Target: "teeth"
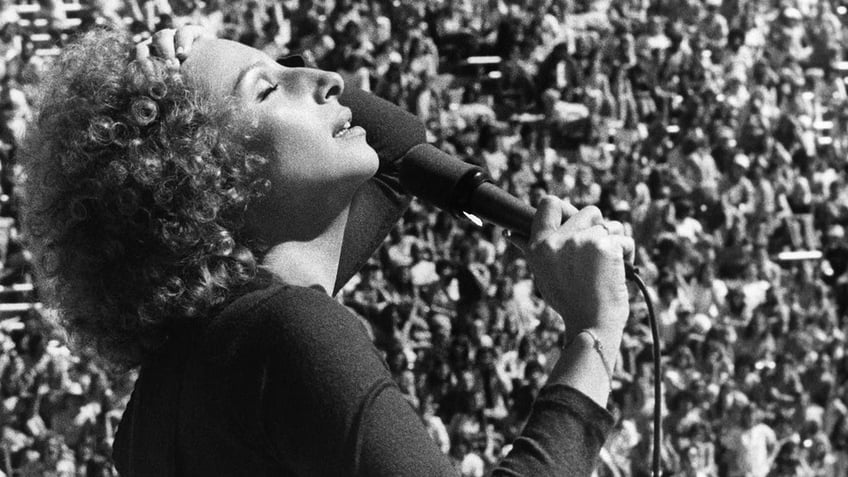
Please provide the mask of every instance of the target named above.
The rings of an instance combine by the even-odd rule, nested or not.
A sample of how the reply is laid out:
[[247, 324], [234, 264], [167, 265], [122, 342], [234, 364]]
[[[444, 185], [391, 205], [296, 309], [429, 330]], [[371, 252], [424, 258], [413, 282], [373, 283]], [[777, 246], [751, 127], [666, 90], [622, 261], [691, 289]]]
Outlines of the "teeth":
[[349, 121], [345, 122], [341, 129], [334, 134], [334, 137], [340, 137], [344, 135], [350, 129], [351, 125], [352, 124]]

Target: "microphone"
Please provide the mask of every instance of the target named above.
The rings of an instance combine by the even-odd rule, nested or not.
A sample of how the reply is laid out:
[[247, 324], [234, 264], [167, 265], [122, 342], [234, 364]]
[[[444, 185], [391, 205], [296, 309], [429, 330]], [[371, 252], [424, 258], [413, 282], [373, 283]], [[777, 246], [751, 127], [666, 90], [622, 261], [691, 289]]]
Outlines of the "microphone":
[[381, 158], [381, 164], [397, 165], [401, 186], [406, 192], [440, 208], [458, 214], [466, 213], [505, 228], [519, 236], [528, 237], [535, 209], [492, 183], [488, 175], [482, 168], [460, 161], [426, 142], [426, 129], [419, 119], [407, 111], [390, 102], [355, 87], [346, 85], [339, 101], [353, 111], [352, 123], [366, 130], [368, 141]]
[[419, 144], [410, 149], [403, 158], [400, 167], [400, 183], [411, 194], [442, 209], [450, 211], [456, 214], [466, 213], [510, 230], [514, 234], [525, 238], [529, 237], [535, 209], [529, 205], [495, 185], [489, 176], [482, 168], [456, 159], [430, 144]]
[[[409, 193], [438, 207], [456, 213], [466, 213], [495, 224], [508, 230], [514, 235], [525, 239], [529, 238], [533, 219], [536, 209], [495, 185], [483, 169], [456, 159], [430, 144], [419, 144], [412, 147], [403, 157], [400, 166], [400, 183]], [[633, 264], [624, 261], [625, 274], [628, 279], [633, 279], [637, 272]]]
[[[525, 238], [529, 236], [535, 209], [493, 184], [483, 169], [456, 159], [426, 142], [426, 128], [414, 115], [383, 99], [354, 87], [345, 87], [339, 100], [353, 111], [352, 123], [366, 129], [368, 142], [378, 153], [382, 167], [398, 167], [400, 185], [407, 192], [439, 207], [457, 213], [469, 213], [505, 228], [512, 233]], [[647, 304], [652, 338], [654, 382], [654, 395], [662, 396], [661, 350], [658, 325], [647, 288], [633, 265], [625, 260], [624, 265], [626, 278], [636, 283]], [[653, 474], [659, 476], [661, 440], [662, 399], [654, 399]]]

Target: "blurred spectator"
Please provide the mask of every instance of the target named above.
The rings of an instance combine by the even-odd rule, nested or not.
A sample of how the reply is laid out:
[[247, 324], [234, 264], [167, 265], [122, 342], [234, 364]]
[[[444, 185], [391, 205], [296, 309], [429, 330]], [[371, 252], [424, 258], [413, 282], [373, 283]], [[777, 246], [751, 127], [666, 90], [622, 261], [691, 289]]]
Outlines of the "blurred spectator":
[[[193, 22], [263, 50], [275, 58], [301, 53], [308, 63], [339, 71], [347, 80], [413, 112], [427, 125], [429, 141], [451, 154], [484, 167], [496, 183], [531, 204], [548, 192], [581, 207], [593, 205], [624, 224], [638, 242], [637, 263], [655, 299], [664, 347], [665, 418], [662, 454], [667, 475], [708, 476], [736, 475], [841, 477], [848, 474], [848, 355], [844, 352], [848, 322], [848, 170], [843, 159], [848, 148], [846, 9], [840, 2], [693, 0], [676, 2], [623, 0], [572, 2], [314, 2], [118, 0], [29, 2], [0, 0], [0, 384], [2, 439], [0, 471], [8, 475], [112, 475], [110, 441], [133, 385], [134, 373], [116, 374], [100, 367], [85, 349], [69, 349], [51, 311], [40, 308], [25, 239], [20, 233], [17, 145], [25, 133], [44, 70], [73, 34], [103, 24], [122, 25], [139, 42], [156, 28]], [[464, 220], [415, 201], [378, 252], [338, 298], [362, 317], [406, 398], [419, 410], [426, 428], [462, 475], [483, 475], [517, 434], [567, 332], [539, 298], [526, 263], [494, 226], [480, 229]], [[610, 406], [618, 418], [617, 428], [601, 455], [597, 475], [647, 476], [651, 452], [649, 410], [653, 398], [647, 312], [635, 295], [616, 370]]]

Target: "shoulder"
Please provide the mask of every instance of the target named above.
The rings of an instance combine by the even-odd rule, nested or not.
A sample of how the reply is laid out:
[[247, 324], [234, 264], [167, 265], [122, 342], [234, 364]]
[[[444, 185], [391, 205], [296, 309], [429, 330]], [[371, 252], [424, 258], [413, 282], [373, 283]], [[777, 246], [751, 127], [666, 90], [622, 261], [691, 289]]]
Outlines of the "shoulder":
[[233, 301], [217, 314], [210, 323], [210, 328], [225, 326], [272, 326], [284, 316], [296, 318], [304, 314], [309, 314], [318, 309], [332, 308], [339, 305], [331, 297], [315, 289], [274, 282], [261, 289], [248, 292]]
[[344, 340], [367, 341], [367, 333], [355, 316], [346, 308], [325, 293], [316, 289], [273, 283], [266, 288], [248, 293], [235, 300], [213, 318], [203, 332], [201, 339], [205, 348], [214, 356], [232, 356], [246, 353], [279, 354], [285, 350], [296, 350], [305, 348], [318, 349], [333, 346]]

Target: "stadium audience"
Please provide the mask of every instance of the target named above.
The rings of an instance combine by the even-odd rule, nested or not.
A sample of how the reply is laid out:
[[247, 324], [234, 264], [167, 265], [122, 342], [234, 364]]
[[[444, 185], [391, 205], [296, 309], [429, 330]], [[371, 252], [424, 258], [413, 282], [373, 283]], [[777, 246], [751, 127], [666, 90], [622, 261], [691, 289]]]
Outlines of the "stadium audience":
[[[848, 9], [836, 0], [606, 0], [392, 1], [195, 0], [1, 0], [0, 5], [0, 452], [0, 475], [113, 476], [110, 445], [136, 374], [105, 369], [88, 350], [70, 350], [52, 312], [39, 305], [25, 237], [19, 233], [19, 142], [26, 130], [41, 74], [76, 32], [111, 24], [142, 40], [159, 28], [194, 23], [278, 57], [295, 54], [415, 113], [428, 125], [430, 141], [459, 158], [483, 166], [501, 187], [532, 203], [548, 192], [582, 207], [592, 205], [625, 224], [638, 243], [637, 263], [656, 301], [663, 348], [663, 467], [665, 474], [691, 477], [754, 476], [840, 477], [848, 474], [848, 356], [845, 351], [848, 322], [848, 171], [845, 156], [848, 145]], [[510, 448], [568, 333], [561, 319], [539, 299], [526, 263], [498, 231], [414, 202], [377, 254], [337, 297], [362, 319], [409, 403], [420, 411], [422, 422], [462, 476], [480, 476]], [[631, 315], [622, 344], [609, 405], [618, 422], [598, 461], [597, 476], [650, 476], [652, 387], [650, 336], [645, 305], [634, 289]]]

